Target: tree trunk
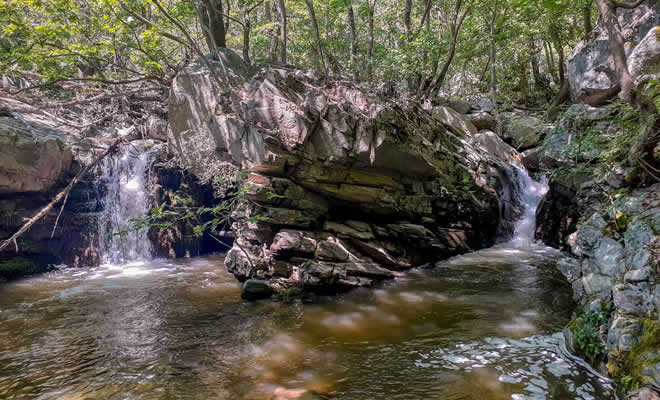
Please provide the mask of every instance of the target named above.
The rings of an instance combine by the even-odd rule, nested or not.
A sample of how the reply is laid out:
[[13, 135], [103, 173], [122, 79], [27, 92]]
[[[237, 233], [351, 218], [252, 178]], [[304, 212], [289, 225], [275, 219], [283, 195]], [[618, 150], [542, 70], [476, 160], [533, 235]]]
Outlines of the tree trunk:
[[410, 36], [411, 18], [412, 4], [412, 0], [405, 0], [403, 14], [403, 22], [405, 38], [406, 41], [410, 40], [409, 34]]
[[616, 13], [617, 7], [634, 8], [641, 2], [630, 4], [608, 0], [595, 0], [600, 12], [603, 23], [607, 29], [609, 42], [616, 73], [620, 88], [619, 97], [635, 108], [639, 110], [646, 121], [647, 126], [642, 139], [641, 148], [633, 150], [638, 158], [642, 167], [657, 180], [660, 180], [659, 176], [660, 166], [654, 155], [654, 150], [660, 135], [660, 118], [658, 118], [658, 109], [652, 100], [641, 93], [628, 69], [625, 47], [625, 40]]
[[284, 0], [278, 0], [278, 6], [280, 17], [280, 42], [281, 46], [280, 57], [280, 62], [283, 64], [287, 64], [287, 18], [285, 2]]
[[250, 53], [250, 47], [251, 25], [251, 21], [249, 13], [249, 9], [246, 3], [243, 7], [242, 11], [244, 16], [243, 37], [243, 59], [247, 64], [251, 64]]
[[531, 57], [531, 61], [532, 71], [534, 82], [536, 88], [541, 91], [545, 94], [549, 91], [549, 85], [547, 80], [541, 73], [540, 69], [540, 65], [538, 55], [539, 54], [537, 42], [531, 35], [528, 39]]
[[201, 0], [197, 5], [197, 10], [204, 35], [210, 51], [226, 47], [226, 34], [223, 16], [223, 7], [222, 0]]
[[[446, 77], [447, 73], [455, 55], [459, 32], [466, 16], [470, 10], [471, 6], [469, 4], [467, 9], [461, 14], [460, 10], [463, 4], [463, 0], [458, 0], [452, 22], [450, 27], [452, 36], [452, 39], [449, 51], [441, 70], [437, 77], [433, 80], [426, 90], [425, 94], [428, 98], [435, 89], [442, 86]], [[438, 58], [438, 62], [434, 72], [437, 71], [441, 61]]]
[[553, 57], [551, 45], [545, 40], [543, 43], [547, 66], [554, 83], [558, 85], [559, 83], [559, 78], [556, 71], [554, 57]]
[[496, 122], [496, 134], [501, 137], [502, 131], [497, 104], [496, 72], [496, 53], [495, 30], [495, 26], [497, 18], [497, 14], [498, 0], [492, 0], [493, 5], [492, 14], [492, 18], [489, 25], [489, 33], [490, 37], [489, 50], [490, 72], [490, 96], [494, 107], [493, 111]]
[[265, 1], [265, 20], [272, 25], [268, 29], [269, 39], [268, 56], [269, 62], [274, 62], [278, 56], [276, 54], [277, 50], [277, 45], [278, 43], [276, 34], [275, 36], [276, 28], [279, 32], [279, 25], [273, 18], [272, 14], [274, 7], [269, 0]]
[[563, 86], [566, 78], [565, 75], [565, 69], [564, 54], [563, 45], [559, 31], [559, 27], [552, 23], [549, 30], [551, 38], [554, 46], [558, 54], [558, 63], [559, 79], [559, 83], [560, 87]]
[[321, 60], [322, 70], [327, 75], [327, 68], [324, 57], [323, 52], [319, 30], [315, 13], [313, 5], [312, 0], [305, 0], [310, 19], [312, 23], [312, 27], [315, 38], [316, 44], [316, 51]]
[[583, 8], [583, 11], [582, 15], [583, 19], [584, 35], [584, 40], [588, 40], [590, 34], [593, 29], [591, 18], [592, 18], [592, 0], [585, 0], [585, 4]]
[[351, 0], [348, 0], [347, 7], [347, 23], [349, 30], [350, 55], [351, 65], [351, 69], [355, 69], [356, 47], [356, 29], [354, 13], [352, 2]]
[[368, 17], [368, 41], [367, 45], [368, 69], [368, 77], [371, 81], [373, 78], [373, 56], [374, 34], [374, 17], [376, 1], [374, 0], [373, 4], [369, 4]]

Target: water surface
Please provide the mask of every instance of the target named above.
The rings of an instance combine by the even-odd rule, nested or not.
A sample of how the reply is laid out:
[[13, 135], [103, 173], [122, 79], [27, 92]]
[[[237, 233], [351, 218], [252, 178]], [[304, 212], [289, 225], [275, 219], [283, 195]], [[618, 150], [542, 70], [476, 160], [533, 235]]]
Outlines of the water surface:
[[83, 270], [65, 270], [0, 286], [0, 399], [277, 399], [306, 398], [361, 400], [374, 399], [614, 399], [610, 385], [564, 352], [560, 332], [573, 310], [569, 287], [553, 266], [555, 254], [544, 248], [517, 249], [505, 245], [438, 263], [434, 268], [421, 268], [374, 289], [354, 291], [334, 298], [315, 298], [284, 305], [268, 301], [249, 303], [240, 300], [240, 284], [225, 272], [220, 256], [173, 261], [161, 260]]

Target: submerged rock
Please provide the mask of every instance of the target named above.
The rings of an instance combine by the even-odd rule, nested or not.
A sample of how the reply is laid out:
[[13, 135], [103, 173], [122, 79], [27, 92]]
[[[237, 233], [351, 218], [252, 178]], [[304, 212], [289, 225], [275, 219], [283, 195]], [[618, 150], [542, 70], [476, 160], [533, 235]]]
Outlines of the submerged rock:
[[269, 298], [274, 292], [267, 281], [251, 279], [246, 281], [245, 282], [241, 293], [241, 297], [246, 300], [257, 300], [262, 299]]

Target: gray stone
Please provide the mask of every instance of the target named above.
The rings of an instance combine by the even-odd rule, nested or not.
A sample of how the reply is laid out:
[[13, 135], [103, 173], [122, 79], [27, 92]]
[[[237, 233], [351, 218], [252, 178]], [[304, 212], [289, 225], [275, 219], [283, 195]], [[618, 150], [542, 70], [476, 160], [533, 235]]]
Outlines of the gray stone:
[[63, 174], [69, 170], [73, 159], [72, 152], [60, 137], [64, 133], [51, 129], [44, 125], [19, 120], [9, 117], [0, 117], [0, 194], [23, 192], [44, 192], [51, 188]]
[[649, 30], [643, 40], [634, 48], [627, 61], [629, 70], [633, 77], [639, 77], [648, 74], [657, 74], [660, 70], [660, 25]]
[[540, 119], [527, 115], [507, 112], [500, 114], [502, 121], [503, 137], [506, 141], [510, 141], [516, 149], [532, 147], [539, 144], [547, 129], [544, 124]]
[[[597, 24], [588, 40], [579, 42], [567, 59], [567, 74], [571, 91], [571, 97], [574, 103], [583, 102], [592, 96], [601, 94], [611, 89], [618, 83], [612, 60], [607, 30], [603, 24]], [[660, 3], [655, 2], [645, 3], [631, 10], [619, 8], [617, 14], [622, 31], [633, 36], [630, 40], [634, 42], [641, 42], [651, 29], [658, 25], [658, 16], [660, 12]], [[635, 66], [635, 71], [643, 70], [646, 63], [639, 63], [640, 67]], [[638, 59], [654, 59], [645, 56]], [[639, 53], [647, 53], [641, 49]]]
[[359, 239], [368, 240], [374, 239], [375, 237], [368, 225], [361, 225], [362, 230], [357, 229], [347, 225], [330, 221], [325, 223], [323, 229], [326, 231], [332, 232], [336, 234], [340, 237], [351, 237]]
[[[656, 390], [649, 387], [645, 387], [630, 393], [626, 397], [627, 400], [660, 400], [660, 393]], [[656, 387], [660, 387], [660, 382], [658, 382], [657, 376], [660, 375], [660, 366], [656, 365], [655, 368], [656, 374], [656, 378], [654, 384]]]
[[322, 260], [335, 261], [339, 261], [341, 262], [349, 260], [349, 253], [347, 249], [341, 244], [335, 241], [325, 240], [318, 243], [317, 249], [315, 255], [318, 258]]
[[562, 259], [557, 262], [557, 267], [562, 274], [568, 279], [571, 280], [579, 278], [581, 276], [581, 272], [580, 261], [573, 259]]
[[242, 298], [246, 300], [256, 300], [268, 298], [273, 294], [273, 290], [270, 286], [268, 282], [263, 280], [250, 279], [245, 281], [241, 295]]
[[624, 249], [623, 246], [613, 239], [606, 237], [600, 240], [594, 252], [594, 259], [602, 274], [617, 278], [625, 272], [625, 265], [623, 262], [623, 253]]
[[476, 127], [462, 115], [451, 108], [443, 106], [436, 106], [431, 109], [431, 113], [434, 118], [448, 127], [456, 134], [462, 137], [470, 137], [478, 132]]
[[472, 105], [468, 102], [458, 99], [454, 99], [449, 101], [449, 106], [458, 112], [462, 114], [467, 114], [471, 111], [472, 107]]
[[474, 113], [466, 115], [465, 114], [465, 118], [471, 122], [478, 130], [495, 130], [497, 126], [496, 119], [490, 113], [482, 112], [477, 112], [479, 113]]
[[630, 283], [649, 281], [651, 274], [650, 268], [643, 268], [641, 269], [637, 269], [631, 270], [625, 273], [624, 278], [625, 282]]
[[[651, 257], [651, 253], [647, 250], [632, 250], [633, 254], [628, 254], [626, 258], [628, 264], [631, 268], [636, 269], [640, 269], [645, 267], [649, 265]], [[630, 253], [629, 248], [626, 248], [626, 253]]]
[[579, 249], [579, 255], [584, 254], [589, 254], [594, 247], [603, 236], [602, 231], [590, 225], [580, 226], [577, 231], [577, 240], [576, 244]]
[[638, 282], [634, 284], [630, 283], [621, 284], [614, 286], [612, 294], [615, 307], [620, 310], [626, 313], [642, 317], [649, 315], [653, 309], [653, 299], [649, 290], [648, 282]]
[[486, 153], [494, 156], [501, 160], [505, 160], [510, 164], [514, 164], [518, 162], [520, 158], [520, 154], [512, 147], [503, 141], [498, 135], [491, 131], [483, 130], [477, 133], [469, 142], [478, 149]]
[[630, 223], [624, 235], [624, 242], [627, 249], [632, 250], [638, 250], [645, 249], [654, 239], [654, 234], [652, 229], [647, 224], [640, 220], [635, 220]]
[[573, 299], [578, 302], [584, 297], [584, 286], [581, 279], [576, 279], [571, 283], [573, 295]]
[[612, 350], [625, 351], [630, 351], [632, 347], [636, 342], [642, 330], [640, 325], [636, 319], [631, 318], [618, 314], [614, 318], [608, 330], [607, 343], [608, 348]]
[[594, 273], [592, 273], [585, 276], [581, 279], [584, 291], [589, 296], [605, 292], [609, 292], [613, 285], [613, 279], [609, 276], [602, 275]]

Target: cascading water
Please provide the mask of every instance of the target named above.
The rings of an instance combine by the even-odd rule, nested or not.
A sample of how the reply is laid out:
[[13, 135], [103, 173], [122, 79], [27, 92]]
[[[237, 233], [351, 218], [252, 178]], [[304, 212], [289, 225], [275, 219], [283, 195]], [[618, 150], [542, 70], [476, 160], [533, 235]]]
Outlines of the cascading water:
[[532, 179], [524, 168], [516, 166], [517, 174], [517, 183], [516, 188], [518, 201], [523, 209], [520, 219], [515, 223], [514, 228], [513, 238], [511, 242], [515, 247], [528, 247], [535, 243], [534, 237], [536, 209], [542, 197], [547, 193], [548, 189], [547, 179], [543, 176], [538, 182]]
[[147, 236], [148, 229], [132, 230], [131, 219], [146, 216], [151, 208], [151, 174], [155, 153], [135, 142], [120, 153], [106, 159], [103, 165], [103, 171], [102, 180], [107, 190], [104, 200], [104, 212], [98, 223], [100, 239], [101, 260], [102, 264], [122, 264], [133, 261], [152, 259], [152, 245]]

